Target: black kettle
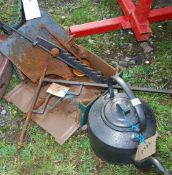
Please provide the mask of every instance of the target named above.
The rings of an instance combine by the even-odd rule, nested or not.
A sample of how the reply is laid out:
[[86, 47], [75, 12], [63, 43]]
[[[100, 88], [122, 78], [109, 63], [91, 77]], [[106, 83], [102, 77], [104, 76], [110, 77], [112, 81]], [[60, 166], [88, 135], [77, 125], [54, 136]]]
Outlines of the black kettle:
[[[141, 161], [135, 161], [135, 155], [137, 150], [138, 144], [142, 142], [146, 139], [156, 134], [156, 121], [154, 113], [152, 109], [145, 102], [141, 101], [137, 98], [135, 96], [128, 85], [124, 81], [121, 77], [117, 76], [113, 76], [108, 80], [109, 88], [109, 92], [99, 98], [95, 101], [90, 110], [88, 116], [88, 129], [91, 147], [97, 156], [106, 161], [112, 163], [119, 163], [123, 164], [134, 163], [139, 169], [146, 170], [153, 165], [162, 173], [170, 175], [166, 168], [164, 168], [158, 160], [154, 156], [150, 156]], [[115, 93], [113, 86], [114, 81], [120, 85], [126, 93]]]

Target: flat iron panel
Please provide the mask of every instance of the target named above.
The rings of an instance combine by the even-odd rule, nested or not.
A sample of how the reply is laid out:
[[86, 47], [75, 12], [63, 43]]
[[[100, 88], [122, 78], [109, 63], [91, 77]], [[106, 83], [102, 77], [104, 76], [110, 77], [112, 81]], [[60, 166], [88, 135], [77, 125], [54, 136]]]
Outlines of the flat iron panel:
[[[34, 82], [38, 81], [41, 76], [44, 69], [47, 63], [47, 59], [51, 58], [51, 56], [47, 53], [41, 49], [37, 47], [35, 47], [28, 41], [17, 34], [13, 33], [7, 40], [1, 43], [0, 44], [0, 51], [12, 61], [26, 76]], [[42, 10], [41, 11], [41, 18], [34, 19], [26, 22], [22, 27], [18, 29], [21, 32], [25, 35], [33, 39], [34, 40], [39, 36], [55, 44], [58, 44], [56, 40], [48, 31], [41, 27], [41, 26], [45, 26], [54, 34], [60, 37], [62, 41], [67, 41], [69, 38], [69, 36], [62, 27], [57, 24], [47, 13]]]

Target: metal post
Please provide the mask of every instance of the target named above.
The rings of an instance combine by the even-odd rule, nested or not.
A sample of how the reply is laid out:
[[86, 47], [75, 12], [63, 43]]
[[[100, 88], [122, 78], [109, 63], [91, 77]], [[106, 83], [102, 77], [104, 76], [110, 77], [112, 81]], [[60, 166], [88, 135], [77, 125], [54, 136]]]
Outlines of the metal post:
[[148, 22], [148, 18], [150, 11], [152, 7], [153, 1], [155, 0], [138, 0], [135, 7], [135, 12], [134, 12], [136, 17], [137, 17], [138, 20], [140, 24], [146, 24]]

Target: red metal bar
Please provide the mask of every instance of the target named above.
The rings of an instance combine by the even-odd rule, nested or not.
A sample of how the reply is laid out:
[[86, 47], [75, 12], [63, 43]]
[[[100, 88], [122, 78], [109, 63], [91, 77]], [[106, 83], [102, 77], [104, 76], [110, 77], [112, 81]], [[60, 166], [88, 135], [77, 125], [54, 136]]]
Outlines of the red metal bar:
[[129, 16], [135, 9], [135, 5], [133, 4], [132, 0], [118, 0], [118, 3], [122, 9], [122, 10], [125, 15], [125, 16]]
[[154, 0], [138, 0], [136, 4], [134, 13], [137, 18], [140, 24], [141, 23], [146, 23], [148, 21], [148, 17], [152, 6]]
[[131, 25], [131, 27], [138, 41], [146, 40], [151, 36], [152, 32], [149, 26], [148, 17], [150, 11], [151, 5], [152, 7], [153, 0], [138, 0], [135, 6], [131, 0], [118, 0], [118, 2], [120, 5], [125, 15], [125, 16], [129, 16], [129, 20]]
[[130, 22], [132, 26], [132, 29], [138, 41], [148, 40], [151, 37], [152, 33], [149, 23], [148, 18], [148, 16], [150, 12], [153, 1], [154, 0], [138, 0], [135, 6], [135, 8], [133, 12], [131, 13], [130, 18]]
[[155, 9], [151, 10], [151, 6], [152, 6], [154, 0], [138, 0], [135, 6], [132, 0], [117, 0], [120, 5], [123, 11], [125, 16], [121, 16], [116, 18], [109, 19], [78, 25], [70, 27], [70, 32], [77, 37], [87, 36], [89, 35], [98, 34], [115, 30], [123, 29], [127, 29], [131, 28], [135, 34], [136, 37], [138, 41], [148, 40], [151, 37], [152, 33], [150, 26], [150, 23], [158, 22], [160, 21], [172, 19], [172, 6], [167, 7], [158, 9]]
[[148, 19], [150, 23], [153, 23], [162, 21], [172, 19], [172, 6], [168, 6], [168, 7], [158, 9], [154, 9], [151, 11], [150, 12]]
[[103, 33], [113, 31], [113, 30], [126, 29], [131, 28], [131, 26], [129, 22], [127, 17], [123, 16], [120, 17], [99, 21], [77, 25], [70, 27], [70, 31], [72, 35], [73, 34], [77, 37], [87, 36], [90, 35]]

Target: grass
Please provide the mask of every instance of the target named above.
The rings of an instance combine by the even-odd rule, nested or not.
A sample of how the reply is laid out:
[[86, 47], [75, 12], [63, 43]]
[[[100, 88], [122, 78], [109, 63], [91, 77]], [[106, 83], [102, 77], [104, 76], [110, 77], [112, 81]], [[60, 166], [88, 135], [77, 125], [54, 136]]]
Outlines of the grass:
[[[40, 128], [36, 124], [32, 123], [23, 150], [19, 151], [15, 148], [21, 128], [20, 121], [23, 115], [15, 106], [8, 103], [4, 100], [1, 100], [0, 105], [5, 106], [9, 112], [10, 123], [0, 128], [0, 175], [49, 175], [64, 174], [71, 175], [75, 174], [82, 175], [91, 175], [95, 174], [106, 175], [140, 175], [144, 174], [155, 175], [154, 169], [145, 174], [139, 171], [132, 165], [125, 165], [121, 166], [108, 164], [99, 160], [91, 150], [87, 133], [79, 130], [62, 146], [58, 145], [53, 138]], [[157, 23], [152, 26], [154, 36], [149, 42], [154, 49], [153, 55], [147, 55], [150, 60], [150, 65], [143, 64], [131, 67], [124, 70], [124, 79], [132, 85], [136, 85], [159, 88], [162, 87], [167, 88], [172, 88], [171, 76], [172, 74], [172, 35], [171, 31], [172, 27], [172, 21], [162, 23], [163, 27], [159, 28]], [[55, 19], [59, 23], [64, 26], [68, 26], [110, 17], [120, 15], [121, 11], [116, 1], [110, 0], [103, 0], [99, 3], [89, 0], [81, 0], [69, 1], [59, 0], [58, 2], [51, 0], [41, 0], [40, 3]], [[139, 44], [132, 35], [129, 35], [127, 31], [116, 31], [107, 34], [91, 36], [77, 40], [78, 42], [90, 50], [104, 58], [110, 64], [115, 65], [114, 59], [122, 59], [127, 56], [132, 57], [144, 54], [140, 49]], [[154, 110], [157, 117], [157, 130], [160, 135], [157, 145], [157, 153], [158, 157], [164, 165], [172, 171], [172, 102], [171, 97], [166, 95], [142, 93], [135, 93], [151, 105]], [[13, 21], [17, 12], [15, 3], [8, 3], [10, 1], [0, 0], [0, 19], [9, 22]], [[11, 90], [17, 83], [17, 79], [14, 75], [8, 90]], [[118, 53], [122, 54], [117, 57]]]

